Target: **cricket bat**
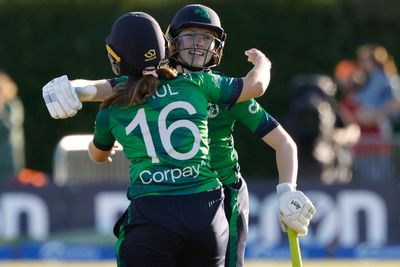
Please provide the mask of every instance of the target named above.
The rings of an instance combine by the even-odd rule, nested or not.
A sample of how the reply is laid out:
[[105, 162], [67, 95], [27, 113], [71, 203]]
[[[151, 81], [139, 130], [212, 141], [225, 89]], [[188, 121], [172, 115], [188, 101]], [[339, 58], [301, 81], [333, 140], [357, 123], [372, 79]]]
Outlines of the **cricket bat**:
[[292, 267], [303, 267], [302, 262], [300, 249], [299, 242], [297, 235], [297, 233], [293, 230], [289, 228], [288, 229], [288, 237], [290, 250], [292, 265]]

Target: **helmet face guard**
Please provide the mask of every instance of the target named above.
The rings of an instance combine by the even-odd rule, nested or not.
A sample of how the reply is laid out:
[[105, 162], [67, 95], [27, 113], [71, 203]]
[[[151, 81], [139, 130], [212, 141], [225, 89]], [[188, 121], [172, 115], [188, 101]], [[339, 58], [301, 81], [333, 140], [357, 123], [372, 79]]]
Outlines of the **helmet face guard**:
[[[169, 41], [169, 57], [174, 60], [177, 64], [181, 65], [186, 69], [198, 71], [217, 66], [220, 62], [222, 56], [222, 52], [224, 44], [224, 40], [222, 40], [207, 34], [195, 33], [185, 33], [181, 34]], [[203, 46], [201, 47], [196, 46], [196, 42], [200, 39], [202, 40]], [[186, 57], [181, 56], [186, 54]]]
[[[198, 4], [192, 4], [184, 7], [177, 12], [167, 30], [166, 35], [168, 42], [168, 56], [173, 66], [174, 65], [180, 65], [190, 70], [198, 71], [217, 66], [220, 63], [226, 38], [226, 34], [221, 26], [220, 20], [216, 12], [210, 8], [206, 6]], [[186, 34], [180, 34], [183, 30], [188, 28], [197, 28], [209, 30], [215, 34], [212, 45], [206, 45], [202, 48], [196, 48], [195, 43], [196, 38], [200, 37], [205, 34], [191, 34], [193, 39], [191, 46], [193, 47], [182, 47], [182, 39], [189, 36]], [[201, 66], [194, 65], [196, 53], [206, 55], [206, 59]], [[179, 56], [180, 52], [184, 52], [192, 49], [192, 60], [187, 60], [183, 61]], [[208, 34], [207, 37], [211, 37]]]

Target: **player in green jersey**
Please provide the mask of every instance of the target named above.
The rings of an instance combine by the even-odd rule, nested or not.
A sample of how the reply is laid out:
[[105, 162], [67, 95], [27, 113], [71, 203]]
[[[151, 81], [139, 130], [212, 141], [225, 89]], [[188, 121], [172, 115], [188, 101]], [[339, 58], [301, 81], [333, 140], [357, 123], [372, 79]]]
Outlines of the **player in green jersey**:
[[[254, 132], [276, 151], [277, 166], [279, 173], [279, 192], [281, 197], [286, 190], [291, 196], [300, 195], [302, 202], [302, 209], [308, 216], [304, 219], [301, 212], [283, 214], [282, 225], [284, 229], [289, 225], [301, 234], [305, 234], [314, 209], [308, 199], [300, 192], [295, 190], [297, 171], [297, 162], [296, 147], [289, 135], [258, 103], [252, 100], [235, 105], [228, 111], [218, 105], [209, 104], [209, 134], [211, 161], [211, 165], [218, 173], [220, 181], [224, 184], [226, 214], [230, 222], [230, 237], [226, 266], [242, 266], [244, 261], [244, 249], [248, 226], [248, 195], [246, 183], [241, 176], [236, 152], [233, 145], [232, 132], [237, 119]], [[201, 5], [188, 5], [177, 12], [168, 30], [169, 43], [172, 65], [177, 67], [179, 71], [184, 73], [206, 71], [219, 64], [226, 36], [220, 24], [218, 16], [212, 9]], [[72, 82], [75, 87], [79, 87], [80, 99], [86, 101], [100, 100], [112, 91], [109, 82], [114, 85], [122, 80], [94, 81], [76, 80]], [[189, 46], [178, 49], [180, 40], [184, 43], [186, 38]], [[63, 117], [70, 116], [66, 114], [55, 114], [55, 116]], [[284, 198], [280, 197], [284, 207], [287, 193]], [[203, 36], [196, 42], [193, 36]], [[206, 39], [214, 40], [214, 45]], [[75, 114], [78, 109], [71, 109]], [[291, 222], [287, 219], [291, 215]], [[210, 49], [212, 44], [214, 48]]]
[[89, 155], [94, 162], [103, 162], [108, 159], [116, 140], [121, 144], [125, 155], [131, 161], [130, 176], [130, 184], [127, 195], [131, 202], [127, 215], [127, 220], [121, 225], [117, 247], [118, 262], [120, 266], [223, 266], [228, 238], [228, 225], [223, 208], [223, 193], [216, 173], [212, 171], [209, 165], [207, 115], [207, 106], [209, 102], [221, 104], [228, 108], [235, 103], [262, 95], [269, 83], [270, 61], [259, 51], [253, 48], [245, 52], [249, 61], [254, 64], [253, 69], [244, 78], [230, 78], [210, 73], [195, 73], [179, 74], [175, 79], [170, 79], [173, 73], [157, 67], [164, 53], [164, 40], [158, 25], [150, 16], [139, 12], [132, 12], [121, 17], [114, 23], [110, 36], [106, 39], [108, 55], [115, 74], [128, 76], [127, 81], [117, 85], [112, 96], [105, 100], [96, 118], [95, 135], [89, 146]]
[[[236, 121], [240, 121], [270, 146], [276, 150], [276, 157], [279, 174], [279, 195], [287, 191], [290, 196], [300, 196], [301, 208], [306, 216], [302, 216], [300, 212], [294, 215], [295, 226], [291, 221], [289, 226], [294, 229], [300, 234], [306, 234], [308, 225], [315, 210], [312, 204], [301, 191], [294, 192], [297, 176], [297, 154], [296, 145], [284, 129], [254, 100], [251, 100], [234, 105], [229, 111], [216, 104], [209, 104], [209, 136], [211, 160], [211, 165], [218, 173], [219, 180], [223, 183], [225, 196], [225, 210], [230, 226], [230, 236], [226, 259], [226, 266], [243, 266], [245, 243], [247, 238], [249, 206], [247, 185], [241, 174], [232, 134]], [[168, 47], [170, 60], [170, 64], [185, 72], [197, 72], [202, 71], [209, 72], [210, 68], [218, 65], [221, 59], [226, 36], [218, 16], [212, 9], [199, 5], [188, 5], [179, 10], [174, 17], [167, 31]], [[192, 36], [200, 36], [204, 35], [213, 36], [222, 41], [217, 43], [214, 49], [206, 42], [190, 42], [186, 45], [186, 38], [190, 41]], [[289, 214], [285, 211], [282, 219], [282, 226], [285, 231], [288, 224], [283, 221], [287, 219]], [[205, 54], [206, 61], [201, 61], [197, 55]], [[287, 206], [286, 199], [280, 198], [283, 205]]]

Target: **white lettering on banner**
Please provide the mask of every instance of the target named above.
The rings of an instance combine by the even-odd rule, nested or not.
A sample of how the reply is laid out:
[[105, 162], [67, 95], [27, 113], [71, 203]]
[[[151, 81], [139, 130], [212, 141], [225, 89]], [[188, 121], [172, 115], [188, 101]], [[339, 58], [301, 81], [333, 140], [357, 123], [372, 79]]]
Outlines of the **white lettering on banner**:
[[[276, 194], [272, 194], [266, 197], [265, 197], [261, 204], [260, 209], [259, 216], [259, 221], [261, 226], [269, 226], [267, 227], [260, 227], [262, 237], [269, 237], [265, 240], [267, 241], [267, 246], [275, 244], [279, 242], [281, 238], [281, 234], [280, 225], [278, 217], [277, 208], [278, 207], [277, 203]], [[271, 218], [275, 218], [272, 221]]]
[[7, 240], [18, 239], [21, 235], [20, 227], [21, 229], [21, 215], [25, 213], [27, 220], [27, 238], [35, 240], [45, 240], [49, 234], [49, 216], [46, 203], [38, 196], [30, 193], [3, 193], [0, 197], [0, 207], [1, 227], [0, 236]]
[[153, 173], [147, 170], [141, 172], [139, 176], [143, 184], [149, 184], [153, 182], [157, 183], [161, 183], [165, 181], [172, 181], [174, 184], [176, 180], [177, 180], [183, 177], [189, 177], [196, 178], [199, 176], [200, 172], [200, 166], [205, 164], [202, 163], [195, 166], [189, 166], [182, 169], [176, 168], [162, 171], [158, 171]]
[[345, 190], [338, 193], [338, 205], [341, 209], [343, 216], [341, 233], [339, 237], [339, 242], [345, 246], [355, 246], [359, 241], [358, 220], [357, 222], [358, 217], [354, 215], [364, 212], [366, 217], [366, 233], [367, 231], [366, 242], [370, 245], [381, 245], [386, 243], [388, 236], [387, 237], [388, 231], [387, 212], [385, 203], [381, 197], [373, 192], [360, 190], [356, 191]]
[[[326, 246], [332, 244], [337, 240], [339, 246], [347, 247], [358, 245], [364, 241], [360, 239], [359, 233], [360, 225], [360, 213], [365, 214], [365, 221], [366, 227], [365, 240], [365, 244], [382, 245], [387, 244], [388, 234], [387, 207], [382, 197], [372, 191], [360, 190], [345, 190], [338, 193], [335, 200], [330, 195], [320, 191], [311, 191], [305, 192], [316, 206], [317, 211], [311, 224], [308, 235], [302, 238], [303, 244]], [[261, 200], [254, 195], [250, 193], [250, 217], [258, 220], [258, 224], [253, 224], [249, 227], [248, 244], [261, 244], [266, 247], [271, 247], [281, 244], [283, 236], [280, 227], [278, 213], [278, 207], [275, 193], [267, 196]]]
[[330, 244], [340, 233], [340, 221], [338, 225], [337, 220], [343, 217], [339, 215], [341, 212], [334, 199], [329, 195], [321, 191], [308, 191], [307, 194], [312, 199], [318, 210], [315, 214], [312, 222], [319, 226], [315, 229], [314, 227], [314, 232], [310, 231], [310, 235], [318, 238], [310, 238], [310, 241], [306, 240], [306, 243], [310, 243], [314, 242], [314, 245], [321, 245]]
[[95, 228], [99, 233], [104, 234], [108, 234], [112, 233], [114, 225], [118, 219], [120, 215], [126, 210], [129, 205], [129, 201], [126, 197], [126, 194], [122, 192], [102, 192], [97, 194], [94, 198], [94, 208]]

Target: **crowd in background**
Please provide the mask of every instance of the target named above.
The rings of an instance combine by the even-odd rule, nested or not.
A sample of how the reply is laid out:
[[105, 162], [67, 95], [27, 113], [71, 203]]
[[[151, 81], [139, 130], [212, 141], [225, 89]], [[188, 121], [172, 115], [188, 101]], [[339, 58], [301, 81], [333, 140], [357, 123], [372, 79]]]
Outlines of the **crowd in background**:
[[305, 153], [299, 157], [299, 176], [312, 177], [320, 177], [327, 184], [348, 182], [354, 180], [382, 181], [393, 178], [395, 170], [393, 155], [393, 128], [399, 123], [400, 105], [400, 81], [395, 62], [385, 47], [374, 44], [367, 44], [358, 46], [355, 59], [343, 59], [335, 66], [332, 77], [321, 75], [301, 75], [294, 77], [292, 85], [292, 102], [290, 106], [288, 123], [291, 133], [299, 146], [299, 150]]

